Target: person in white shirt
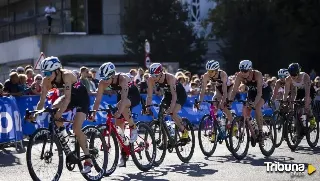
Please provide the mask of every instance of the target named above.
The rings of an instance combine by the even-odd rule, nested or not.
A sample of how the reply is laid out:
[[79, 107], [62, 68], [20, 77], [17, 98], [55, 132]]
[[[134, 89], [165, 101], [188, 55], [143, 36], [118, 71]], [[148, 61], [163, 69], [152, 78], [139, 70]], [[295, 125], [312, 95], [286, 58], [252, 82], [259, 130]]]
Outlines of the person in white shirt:
[[53, 17], [52, 19], [52, 14], [55, 14], [56, 13], [56, 9], [52, 6], [52, 3], [50, 3], [50, 5], [45, 8], [45, 16], [48, 21], [48, 32], [51, 33], [51, 27], [52, 21]]

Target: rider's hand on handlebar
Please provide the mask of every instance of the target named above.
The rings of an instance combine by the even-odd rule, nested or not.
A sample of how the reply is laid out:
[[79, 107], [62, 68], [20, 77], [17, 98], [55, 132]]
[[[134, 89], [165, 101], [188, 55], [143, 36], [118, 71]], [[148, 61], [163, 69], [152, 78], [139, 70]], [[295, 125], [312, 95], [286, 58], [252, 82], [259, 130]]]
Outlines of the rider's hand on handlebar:
[[198, 111], [200, 108], [200, 101], [195, 101], [194, 106]]
[[96, 112], [94, 112], [89, 115], [88, 116], [88, 120], [90, 121], [94, 121], [96, 116]]

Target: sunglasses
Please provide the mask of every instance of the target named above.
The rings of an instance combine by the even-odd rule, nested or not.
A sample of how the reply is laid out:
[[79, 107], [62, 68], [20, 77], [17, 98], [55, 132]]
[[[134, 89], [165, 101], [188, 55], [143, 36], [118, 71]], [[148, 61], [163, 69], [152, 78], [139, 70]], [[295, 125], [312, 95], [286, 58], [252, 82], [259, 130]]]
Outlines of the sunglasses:
[[42, 73], [44, 77], [48, 77], [52, 75], [52, 72], [50, 71], [43, 71]]
[[208, 73], [214, 73], [218, 71], [219, 70], [208, 70]]
[[158, 74], [151, 74], [151, 77], [157, 77], [161, 75]]
[[245, 73], [249, 72], [249, 70], [244, 69], [240, 69], [240, 72]]
[[36, 80], [42, 80], [42, 78], [36, 78]]
[[281, 79], [283, 79], [287, 77], [284, 75], [281, 75], [277, 76]]

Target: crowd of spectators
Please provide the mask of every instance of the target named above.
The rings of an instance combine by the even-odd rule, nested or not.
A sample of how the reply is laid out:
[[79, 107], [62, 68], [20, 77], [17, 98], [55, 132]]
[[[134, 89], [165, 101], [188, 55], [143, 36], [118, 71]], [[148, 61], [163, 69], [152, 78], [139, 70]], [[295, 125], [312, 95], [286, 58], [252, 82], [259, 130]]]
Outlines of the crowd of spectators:
[[[43, 78], [41, 74], [34, 74], [34, 68], [30, 65], [25, 67], [21, 67], [21, 66], [11, 70], [9, 75], [9, 79], [5, 81], [4, 85], [0, 83], [0, 94], [3, 96], [10, 95], [14, 96], [31, 95], [41, 95], [42, 78]], [[175, 74], [175, 76], [179, 82], [183, 85], [188, 95], [197, 95], [200, 93], [201, 81], [201, 75], [195, 74], [183, 69], [179, 69]], [[96, 75], [96, 70], [93, 68], [89, 69], [88, 67], [82, 67], [78, 70], [73, 70], [73, 72], [80, 80], [86, 87], [90, 95], [95, 95], [97, 91], [99, 81]], [[141, 68], [137, 69], [132, 69], [126, 74], [131, 78], [133, 83], [137, 86], [142, 94], [146, 94], [148, 85], [147, 86], [147, 81], [150, 76], [149, 71]], [[268, 74], [264, 74], [264, 82], [268, 83], [273, 90], [278, 77], [273, 77]], [[313, 71], [309, 74], [313, 81], [315, 88], [318, 89], [320, 88], [320, 77], [315, 75], [317, 74]], [[209, 82], [206, 86], [206, 95], [213, 95], [215, 91], [215, 87], [214, 82]], [[245, 93], [246, 89], [245, 85], [241, 84], [239, 88], [239, 93]], [[232, 85], [235, 79], [236, 75], [230, 75], [229, 78], [229, 84]], [[105, 94], [110, 95], [116, 93], [109, 88], [105, 89]], [[154, 88], [154, 94], [161, 96], [162, 92], [160, 89]]]

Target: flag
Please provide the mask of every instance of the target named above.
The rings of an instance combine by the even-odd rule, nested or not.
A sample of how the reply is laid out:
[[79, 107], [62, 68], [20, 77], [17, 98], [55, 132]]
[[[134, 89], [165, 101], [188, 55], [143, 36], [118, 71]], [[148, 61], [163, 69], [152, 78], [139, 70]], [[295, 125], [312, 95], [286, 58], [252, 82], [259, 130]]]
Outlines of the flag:
[[47, 94], [47, 99], [50, 104], [53, 105], [55, 101], [59, 98], [60, 94], [59, 89], [55, 88], [51, 89], [50, 89]]

